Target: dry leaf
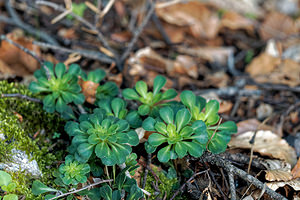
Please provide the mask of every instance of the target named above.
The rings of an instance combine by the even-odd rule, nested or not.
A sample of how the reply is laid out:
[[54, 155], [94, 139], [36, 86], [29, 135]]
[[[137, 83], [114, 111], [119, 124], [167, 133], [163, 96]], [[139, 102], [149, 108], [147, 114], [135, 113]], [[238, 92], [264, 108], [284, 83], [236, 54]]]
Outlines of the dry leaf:
[[129, 31], [122, 31], [124, 32], [112, 33], [111, 35], [111, 39], [120, 43], [128, 42], [131, 39], [132, 35]]
[[290, 35], [297, 34], [298, 34], [298, 32], [296, 24], [294, 20], [290, 17], [281, 13], [277, 12], [271, 12], [266, 16], [265, 20], [261, 26], [259, 30], [260, 35], [263, 40], [267, 40], [273, 38], [281, 39], [285, 38]]
[[212, 12], [206, 5], [200, 2], [195, 1], [191, 1], [186, 3], [179, 3], [175, 4], [162, 8], [157, 6], [156, 11], [157, 15], [165, 21], [171, 24], [179, 26], [185, 26], [189, 27], [192, 35], [196, 38], [205, 38], [210, 39], [215, 38], [219, 30], [219, 26], [220, 22], [216, 12]]
[[283, 187], [287, 185], [291, 187], [296, 191], [299, 191], [300, 189], [300, 179], [294, 179], [294, 180], [278, 182], [273, 182], [267, 183], [267, 186], [273, 190], [275, 191], [279, 188]]
[[[296, 152], [295, 151], [286, 141], [287, 140], [282, 139], [274, 133], [270, 131], [259, 130], [256, 135], [254, 147], [253, 148], [254, 152], [258, 152], [262, 155], [283, 160], [293, 166], [296, 164], [297, 160]], [[232, 138], [229, 144], [230, 148], [234, 148], [251, 149], [251, 145], [249, 142], [253, 136], [254, 132], [253, 131], [249, 131]]]
[[286, 59], [282, 60], [279, 58], [274, 57], [266, 53], [263, 53], [259, 55], [259, 56], [252, 60], [252, 61], [246, 68], [246, 73], [247, 71], [256, 82], [262, 83], [285, 84], [294, 87], [300, 84], [300, 64], [290, 59]]
[[238, 123], [237, 122], [238, 131], [236, 135], [236, 136], [249, 131], [254, 131], [258, 130], [258, 127], [261, 130], [267, 130], [274, 131], [274, 128], [270, 126], [263, 124], [259, 121], [257, 119], [253, 118], [254, 119], [249, 119], [242, 121]]
[[82, 89], [82, 93], [83, 93], [87, 102], [91, 104], [95, 104], [94, 103], [96, 99], [96, 92], [97, 88], [99, 85], [99, 83], [95, 83], [91, 81], [85, 81], [81, 80], [80, 82], [79, 80], [79, 83]]
[[221, 25], [223, 28], [227, 28], [233, 30], [246, 30], [250, 33], [253, 33], [254, 29], [253, 22], [249, 19], [235, 12], [232, 12], [228, 11], [227, 13], [226, 11], [221, 20]]
[[192, 57], [184, 55], [180, 55], [178, 56], [177, 56], [175, 61], [174, 64], [173, 71], [169, 70], [169, 75], [173, 74], [175, 75], [177, 74], [188, 75], [193, 78], [196, 79], [197, 79], [198, 75], [198, 69], [197, 64]]
[[293, 179], [294, 178], [300, 178], [300, 157], [297, 162], [297, 163], [292, 170]]
[[[28, 54], [11, 44], [4, 40], [1, 42], [0, 51], [0, 61], [1, 59], [6, 65], [10, 67], [14, 74], [21, 76], [33, 73], [37, 68], [38, 70], [39, 65], [38, 61]], [[37, 56], [40, 57], [40, 49], [37, 45], [33, 45], [31, 40], [27, 38], [19, 36], [16, 34], [11, 33], [6, 35], [7, 38], [36, 53]]]
[[265, 159], [262, 163], [266, 168], [268, 170], [265, 170], [266, 174], [265, 176], [266, 180], [271, 181], [288, 181], [292, 179], [293, 178], [291, 172], [291, 165], [288, 163], [278, 160]]

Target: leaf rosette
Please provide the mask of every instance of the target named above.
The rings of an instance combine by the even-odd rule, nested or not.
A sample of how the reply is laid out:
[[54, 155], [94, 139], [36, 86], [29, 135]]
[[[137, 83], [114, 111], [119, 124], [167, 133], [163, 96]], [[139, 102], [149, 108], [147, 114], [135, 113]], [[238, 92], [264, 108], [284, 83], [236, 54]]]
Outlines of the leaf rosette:
[[111, 116], [106, 116], [106, 112], [102, 109], [98, 108], [94, 110], [93, 114], [87, 115], [82, 115], [79, 123], [75, 122], [68, 122], [65, 127], [66, 132], [71, 136], [74, 136], [72, 143], [73, 151], [76, 159], [83, 162], [87, 162], [93, 153], [100, 158], [103, 164], [110, 166], [117, 164], [121, 164], [126, 161], [126, 157], [130, 154], [132, 150], [131, 146], [136, 146], [139, 142], [138, 136], [135, 131], [131, 131], [129, 124], [126, 120], [119, 119], [115, 117]]
[[[57, 63], [54, 69], [53, 64], [49, 62], [45, 62], [44, 67], [34, 73], [34, 75], [37, 79], [37, 82], [30, 82], [29, 89], [34, 93], [40, 93], [44, 95], [43, 103], [43, 107], [47, 112], [52, 113], [56, 111], [62, 114], [66, 118], [74, 118], [74, 114], [72, 110], [68, 105], [69, 103], [81, 104], [84, 102], [85, 98], [81, 92], [81, 88], [77, 82], [78, 80], [77, 75], [80, 70], [79, 66], [75, 64], [71, 65], [67, 71], [66, 66], [62, 63]], [[46, 73], [45, 68], [47, 68], [50, 75], [50, 79], [48, 81]]]
[[218, 114], [219, 108], [219, 102], [216, 100], [211, 100], [206, 103], [205, 99], [199, 96], [196, 96], [193, 92], [189, 91], [183, 91], [180, 96], [181, 102], [188, 108], [192, 115], [191, 121], [195, 121], [200, 120], [206, 123], [207, 129], [208, 134], [209, 142], [207, 146], [208, 150], [214, 153], [221, 153], [225, 151], [228, 144], [231, 138], [231, 135], [237, 132], [237, 127], [235, 123], [231, 121], [226, 121], [228, 122], [218, 124], [220, 118]]
[[72, 155], [68, 155], [65, 159], [65, 163], [60, 165], [59, 170], [60, 174], [60, 178], [61, 178], [64, 184], [69, 185], [76, 185], [79, 183], [84, 183], [86, 182], [88, 177], [86, 176], [89, 174], [90, 170], [90, 166], [86, 163], [79, 163]]
[[169, 89], [164, 92], [161, 92], [161, 90], [164, 86], [166, 83], [166, 78], [160, 75], [159, 75], [155, 77], [153, 85], [153, 91], [148, 91], [148, 87], [146, 83], [143, 81], [138, 81], [136, 84], [134, 89], [130, 88], [125, 89], [122, 93], [125, 99], [132, 100], [134, 100], [139, 102], [143, 105], [140, 105], [138, 109], [138, 113], [143, 116], [150, 114], [151, 116], [155, 116], [158, 112], [159, 108], [165, 105], [162, 101], [170, 100], [177, 96], [177, 92], [173, 89]]
[[208, 138], [206, 126], [204, 122], [200, 120], [195, 121], [191, 124], [191, 115], [189, 109], [183, 108], [177, 111], [168, 106], [159, 109], [159, 118], [155, 119], [149, 116], [143, 123], [143, 128], [148, 131], [155, 131], [149, 136], [148, 141], [145, 145], [147, 151], [150, 153], [154, 152], [158, 146], [165, 144], [164, 147], [159, 150], [157, 155], [160, 162], [167, 162], [171, 159], [182, 158], [188, 154], [194, 157], [199, 157], [203, 154]]

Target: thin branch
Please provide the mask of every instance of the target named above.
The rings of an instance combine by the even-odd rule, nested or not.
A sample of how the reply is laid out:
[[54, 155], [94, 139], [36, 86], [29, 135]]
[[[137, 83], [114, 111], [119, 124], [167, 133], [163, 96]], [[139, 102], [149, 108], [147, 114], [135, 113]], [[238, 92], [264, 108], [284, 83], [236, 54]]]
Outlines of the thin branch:
[[132, 50], [140, 35], [149, 21], [155, 10], [155, 3], [151, 3], [150, 6], [150, 8], [147, 14], [142, 22], [138, 28], [134, 31], [134, 35], [132, 39], [128, 45], [127, 49], [124, 52], [121, 57], [121, 62], [124, 62], [125, 60], [128, 56]]
[[58, 43], [56, 40], [46, 33], [36, 29], [30, 25], [24, 23], [19, 17], [14, 9], [11, 5], [11, 1], [10, 0], [6, 0], [6, 8], [9, 13], [12, 19], [1, 16], [0, 17], [0, 21], [2, 21], [6, 22], [10, 24], [13, 24], [19, 27], [24, 30], [30, 34], [42, 39], [43, 40], [51, 44], [58, 45]]
[[[110, 46], [106, 40], [101, 32], [92, 24], [83, 18], [77, 15], [72, 12], [70, 12], [70, 15], [75, 18], [75, 19], [79, 21], [86, 26], [91, 30], [96, 32], [97, 34], [98, 39], [100, 40], [104, 47], [108, 49], [112, 52], [114, 52], [114, 51]], [[54, 9], [55, 10], [62, 12], [66, 12], [68, 10], [63, 7], [57, 4], [47, 1], [41, 0], [37, 0], [36, 3], [38, 5], [43, 5], [48, 6]], [[117, 58], [116, 54], [114, 53], [116, 57]]]
[[142, 188], [144, 189], [146, 185], [147, 178], [149, 171], [148, 167], [149, 168], [150, 168], [151, 162], [151, 155], [152, 157], [151, 153], [148, 153], [147, 158], [147, 165], [145, 169], [145, 172], [143, 180]]
[[229, 171], [228, 174], [229, 180], [230, 190], [231, 196], [231, 200], [235, 200], [237, 199], [236, 194], [235, 184], [234, 177], [233, 173]]
[[72, 191], [72, 192], [65, 193], [55, 197], [54, 197], [49, 200], [52, 200], [67, 196], [71, 194], [72, 194], [85, 190], [100, 184], [108, 182], [112, 182], [114, 180], [112, 179], [107, 179], [109, 180], [104, 180], [88, 185], [80, 189]]
[[41, 47], [51, 49], [60, 51], [68, 53], [75, 53], [79, 54], [84, 57], [96, 60], [109, 64], [113, 63], [114, 61], [113, 59], [106, 55], [96, 51], [86, 50], [75, 50], [69, 49], [59, 46], [49, 44], [41, 42], [35, 41], [33, 41], [33, 44]]
[[272, 199], [279, 200], [287, 200], [285, 197], [278, 193], [277, 193], [268, 187], [264, 186], [266, 185], [260, 181], [256, 178], [244, 171], [238, 168], [233, 165], [228, 161], [224, 160], [219, 156], [211, 153], [206, 152], [201, 158], [202, 161], [205, 162], [211, 163], [213, 165], [224, 168], [227, 171], [229, 171], [238, 176], [244, 180], [252, 184], [258, 188], [262, 190], [265, 189], [265, 193], [269, 195]]
[[207, 172], [208, 171], [210, 170], [206, 170], [204, 171], [198, 172], [193, 175], [193, 176], [188, 179], [188, 181], [187, 181], [177, 190], [176, 191], [173, 196], [172, 196], [170, 200], [176, 199], [175, 198], [179, 193], [179, 192], [183, 190], [187, 183], [190, 182], [197, 176]]
[[1, 98], [19, 98], [34, 102], [38, 103], [42, 103], [42, 100], [35, 98], [24, 95], [17, 93], [13, 93], [15, 94], [1, 94]]

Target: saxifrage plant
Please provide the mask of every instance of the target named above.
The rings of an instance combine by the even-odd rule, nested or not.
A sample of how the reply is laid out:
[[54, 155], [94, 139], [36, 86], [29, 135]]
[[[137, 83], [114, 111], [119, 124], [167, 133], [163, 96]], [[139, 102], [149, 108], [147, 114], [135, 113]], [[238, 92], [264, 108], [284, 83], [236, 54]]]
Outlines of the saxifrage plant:
[[100, 159], [104, 165], [111, 166], [117, 164], [121, 164], [125, 162], [127, 156], [131, 153], [132, 149], [130, 145], [134, 146], [138, 144], [139, 140], [137, 135], [135, 131], [131, 131], [128, 122], [124, 120], [111, 116], [107, 116], [104, 110], [98, 108], [94, 110], [93, 114], [81, 118], [80, 123], [74, 122], [67, 122], [65, 129], [70, 136], [74, 136], [72, 143], [73, 146], [77, 147], [75, 150], [75, 157], [79, 160], [87, 162], [86, 161], [90, 158], [93, 153]]
[[199, 96], [196, 96], [193, 92], [189, 91], [183, 91], [180, 96], [181, 102], [188, 108], [192, 115], [192, 121], [196, 121], [200, 120], [204, 122], [207, 127], [207, 130], [209, 141], [207, 146], [209, 151], [213, 153], [221, 153], [225, 151], [228, 144], [231, 138], [231, 135], [237, 132], [237, 127], [235, 123], [231, 121], [228, 121], [224, 123], [217, 123], [221, 122], [218, 114], [219, 108], [219, 102], [216, 100], [211, 100], [206, 103], [205, 99]]
[[37, 82], [33, 82], [29, 85], [29, 89], [34, 93], [40, 93], [45, 96], [43, 99], [43, 107], [47, 112], [52, 113], [56, 111], [62, 114], [67, 118], [74, 118], [74, 114], [72, 110], [68, 105], [69, 103], [82, 104], [85, 99], [84, 94], [80, 93], [81, 89], [78, 83], [77, 75], [80, 71], [79, 65], [71, 65], [67, 71], [66, 67], [63, 63], [59, 63], [54, 67], [52, 63], [48, 62], [45, 62], [45, 66], [50, 74], [50, 79], [48, 80], [47, 74], [44, 67], [34, 73], [34, 75], [37, 79]]
[[158, 113], [158, 109], [163, 106], [165, 105], [162, 101], [169, 100], [170, 100], [177, 96], [177, 92], [173, 89], [169, 89], [165, 92], [161, 92], [161, 90], [164, 86], [166, 83], [166, 78], [160, 75], [159, 75], [155, 77], [153, 85], [153, 90], [152, 92], [148, 91], [148, 87], [146, 83], [143, 81], [138, 81], [136, 84], [134, 89], [128, 88], [124, 89], [122, 93], [125, 99], [132, 100], [134, 100], [139, 102], [143, 105], [140, 105], [138, 109], [138, 113], [143, 116], [148, 115], [154, 116]]
[[191, 123], [191, 115], [188, 109], [184, 108], [179, 110], [176, 112], [170, 107], [167, 106], [160, 109], [159, 114], [160, 119], [156, 119], [150, 117], [145, 120], [143, 124], [143, 128], [148, 131], [155, 131], [148, 137], [148, 145], [152, 146], [152, 148], [147, 148], [148, 152], [151, 153], [155, 151], [158, 146], [165, 144], [165, 146], [159, 150], [157, 155], [160, 162], [167, 162], [171, 159], [182, 158], [188, 154], [194, 157], [200, 157], [205, 150], [205, 146], [208, 140], [205, 122], [198, 120]]
[[12, 179], [11, 175], [4, 171], [0, 170], [0, 186], [1, 190], [2, 190], [6, 193], [8, 193], [1, 197], [0, 195], [0, 200], [3, 197], [3, 200], [18, 200], [18, 196], [15, 194], [13, 194], [16, 188], [16, 183], [13, 182]]
[[88, 177], [87, 176], [90, 171], [90, 166], [86, 163], [80, 163], [76, 160], [74, 158], [72, 155], [69, 155], [65, 157], [65, 163], [60, 165], [59, 170], [60, 174], [60, 178], [61, 178], [64, 184], [69, 185], [76, 185], [79, 183], [84, 183], [86, 182]]

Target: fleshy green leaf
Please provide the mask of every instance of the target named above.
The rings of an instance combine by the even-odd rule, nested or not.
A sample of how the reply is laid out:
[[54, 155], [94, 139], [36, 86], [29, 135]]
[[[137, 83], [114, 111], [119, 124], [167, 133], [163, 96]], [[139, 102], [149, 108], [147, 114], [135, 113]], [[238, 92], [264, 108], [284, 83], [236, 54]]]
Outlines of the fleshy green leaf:
[[155, 96], [161, 89], [166, 83], [166, 78], [163, 76], [159, 75], [155, 77], [153, 85], [153, 95]]
[[130, 88], [125, 88], [127, 89], [123, 90], [122, 94], [125, 99], [134, 100], [139, 100], [139, 96], [134, 90]]
[[190, 90], [186, 90], [182, 92], [180, 96], [181, 102], [186, 106], [189, 108], [191, 108], [194, 104], [195, 106], [196, 101], [196, 97], [193, 92], [189, 91]]
[[183, 142], [177, 142], [175, 145], [175, 151], [177, 154], [179, 158], [183, 158], [187, 153], [187, 150], [186, 146], [181, 143]]
[[105, 71], [101, 69], [96, 69], [98, 70], [93, 71], [88, 74], [88, 78], [87, 78], [88, 80], [93, 82], [95, 83], [99, 83], [106, 75]]
[[0, 170], [0, 187], [3, 186], [7, 186], [10, 182], [11, 184], [12, 180], [11, 175], [4, 171]]
[[138, 112], [141, 116], [143, 116], [147, 115], [150, 111], [150, 106], [148, 105], [141, 105], [140, 107], [139, 105]]
[[173, 89], [169, 89], [163, 93], [161, 97], [161, 100], [170, 100], [176, 97], [177, 96], [177, 92]]
[[163, 143], [167, 142], [167, 140], [166, 136], [164, 136], [160, 134], [156, 133], [152, 133], [149, 137], [148, 140], [149, 144], [153, 146], [158, 146], [162, 144]]
[[64, 64], [65, 63], [58, 63], [57, 65], [56, 63], [55, 69], [55, 73], [57, 78], [60, 79], [62, 78], [66, 70], [66, 68]]
[[138, 93], [143, 97], [146, 98], [148, 87], [147, 89], [147, 84], [143, 81], [138, 81], [136, 84], [135, 88]]
[[18, 200], [18, 196], [15, 194], [8, 194], [4, 196], [3, 199], [4, 200]]
[[149, 117], [145, 119], [142, 125], [143, 129], [145, 129], [147, 131], [155, 131], [155, 123], [156, 123], [155, 119], [151, 118], [153, 117]]
[[182, 109], [178, 111], [176, 115], [176, 121], [175, 119], [176, 123], [178, 133], [184, 126], [185, 126], [189, 123], [191, 119], [191, 115], [189, 111], [186, 109]]
[[44, 184], [41, 182], [37, 180], [36, 179], [33, 183], [32, 188], [32, 193], [37, 196], [38, 195], [48, 192], [55, 192], [58, 190], [49, 187]]
[[170, 148], [171, 150], [171, 145], [169, 145], [159, 150], [157, 156], [159, 161], [164, 163], [169, 161], [171, 157]]
[[209, 116], [217, 114], [219, 109], [219, 102], [216, 100], [211, 100], [206, 104], [205, 109], [205, 118], [206, 120]]
[[86, 158], [86, 159], [90, 158], [90, 157], [92, 154], [94, 149], [94, 145], [92, 145], [88, 143], [83, 143], [79, 145], [77, 149], [78, 152], [80, 156]]
[[174, 115], [173, 110], [169, 107], [164, 107], [160, 109], [159, 112], [160, 116], [165, 122], [169, 124], [172, 123], [173, 123], [174, 119]]

